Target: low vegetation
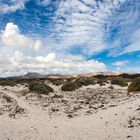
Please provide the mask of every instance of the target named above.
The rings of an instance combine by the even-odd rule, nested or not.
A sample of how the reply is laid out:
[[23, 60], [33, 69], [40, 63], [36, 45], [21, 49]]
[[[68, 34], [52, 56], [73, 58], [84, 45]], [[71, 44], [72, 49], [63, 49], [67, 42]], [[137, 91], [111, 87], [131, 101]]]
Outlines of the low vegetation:
[[75, 82], [68, 82], [62, 86], [61, 89], [63, 91], [73, 91], [79, 88], [80, 86]]
[[98, 78], [97, 83], [98, 84], [101, 86], [103, 86], [108, 82], [106, 78]]
[[128, 84], [126, 80], [124, 79], [126, 78], [120, 78], [119, 77], [111, 79], [111, 84], [114, 85], [118, 85], [122, 87], [124, 87], [128, 86]]
[[54, 85], [57, 86], [63, 85], [66, 81], [66, 79], [60, 78], [57, 79], [53, 78], [48, 80]]
[[83, 77], [73, 80], [69, 80], [61, 87], [62, 91], [73, 91], [83, 86], [94, 85], [96, 83], [94, 78], [88, 78]]
[[17, 85], [17, 84], [16, 80], [4, 79], [0, 79], [0, 85], [3, 86], [13, 86]]
[[28, 85], [28, 84], [36, 81], [37, 82], [43, 82], [46, 80], [44, 79], [37, 78], [35, 79], [36, 78], [31, 79], [33, 78], [28, 79], [24, 78], [26, 79], [15, 78], [14, 77], [10, 78], [1, 78], [0, 81], [0, 86], [9, 86], [13, 87], [11, 86], [22, 85]]
[[0, 81], [0, 86], [15, 86], [19, 84], [20, 85], [26, 85], [32, 93], [33, 92], [43, 94], [49, 94], [49, 93], [54, 91], [51, 87], [45, 84], [45, 81], [49, 81], [50, 82], [54, 85], [59, 86], [61, 86], [61, 90], [64, 91], [74, 91], [78, 89], [83, 86], [93, 85], [98, 84], [101, 86], [102, 86], [109, 82], [111, 84], [109, 88], [113, 89], [113, 85], [118, 85], [122, 87], [124, 87], [128, 86], [128, 83], [131, 82], [130, 86], [128, 88], [128, 92], [139, 91], [140, 91], [140, 77], [134, 78], [136, 79], [130, 77], [112, 76], [104, 77], [106, 76], [99, 76], [97, 77], [87, 77], [73, 78], [75, 77], [67, 78], [58, 78], [54, 79], [42, 78], [28, 78], [30, 79], [24, 78], [18, 78], [14, 77], [10, 78], [1, 78]]
[[19, 84], [24, 85], [22, 84], [26, 84], [32, 81], [28, 79], [29, 80], [23, 79], [10, 78], [6, 78], [4, 79], [0, 79], [0, 85], [3, 86], [11, 86], [11, 87], [15, 86]]
[[52, 88], [44, 83], [35, 82], [31, 82], [29, 85], [29, 89], [31, 92], [35, 92], [36, 93], [48, 95], [50, 92], [54, 92], [53, 88]]
[[79, 84], [79, 87], [84, 86], [92, 85], [97, 84], [95, 82], [95, 78], [90, 78], [83, 77], [76, 79], [75, 82], [78, 86]]
[[140, 78], [137, 78], [133, 80], [131, 84], [130, 84], [128, 88], [128, 92], [131, 92], [140, 91]]

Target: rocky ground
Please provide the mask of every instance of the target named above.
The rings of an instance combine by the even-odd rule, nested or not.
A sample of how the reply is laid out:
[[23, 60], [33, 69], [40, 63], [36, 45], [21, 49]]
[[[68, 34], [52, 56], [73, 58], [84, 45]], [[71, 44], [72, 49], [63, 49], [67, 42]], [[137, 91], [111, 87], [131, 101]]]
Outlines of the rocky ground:
[[0, 140], [128, 140], [126, 139], [135, 140], [139, 140], [140, 136], [140, 96], [139, 92], [135, 93], [128, 94], [127, 88], [122, 88], [118, 86], [114, 86], [114, 89], [110, 88], [109, 89], [110, 85], [103, 86], [101, 87], [98, 85], [83, 87], [73, 92], [62, 92], [59, 85], [58, 87], [51, 85], [55, 91], [55, 92], [48, 95], [39, 95], [35, 93], [29, 93], [27, 86], [20, 86], [10, 87], [6, 86], [4, 87], [0, 86]]

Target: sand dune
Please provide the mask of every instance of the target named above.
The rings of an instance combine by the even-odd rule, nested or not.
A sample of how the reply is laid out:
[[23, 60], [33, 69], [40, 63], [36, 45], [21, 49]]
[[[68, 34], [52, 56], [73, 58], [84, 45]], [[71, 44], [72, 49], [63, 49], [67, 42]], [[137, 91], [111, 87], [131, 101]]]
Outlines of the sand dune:
[[59, 88], [54, 87], [56, 92], [46, 96], [44, 95], [39, 96], [32, 93], [28, 93], [27, 87], [21, 86], [14, 87], [0, 87], [1, 91], [0, 96], [0, 140], [128, 140], [126, 139], [135, 140], [139, 140], [140, 136], [140, 97], [139, 92], [128, 96], [126, 89], [123, 89], [116, 87], [116, 89], [110, 90], [105, 87], [102, 88], [93, 86], [81, 88], [75, 92], [61, 92]]

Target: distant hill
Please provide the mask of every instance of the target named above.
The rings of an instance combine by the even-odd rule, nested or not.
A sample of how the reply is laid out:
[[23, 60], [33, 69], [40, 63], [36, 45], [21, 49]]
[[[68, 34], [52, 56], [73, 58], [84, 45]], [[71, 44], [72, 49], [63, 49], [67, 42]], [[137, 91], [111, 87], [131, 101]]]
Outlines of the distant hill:
[[71, 76], [67, 75], [64, 75], [56, 74], [53, 74], [45, 76], [48, 78], [69, 78]]
[[86, 77], [90, 77], [94, 76], [99, 78], [99, 77], [103, 78], [101, 77], [106, 77], [115, 76], [113, 77], [119, 76], [125, 78], [129, 78], [134, 79], [132, 78], [140, 77], [140, 74], [132, 73], [115, 72], [97, 72], [93, 73], [77, 74], [73, 74], [67, 75], [55, 74], [45, 75], [34, 72], [30, 72], [26, 73], [26, 74], [22, 76], [8, 77], [11, 78], [20, 78], [27, 79], [42, 78], [55, 78], [53, 79], [62, 78], [69, 78], [73, 77], [75, 78]]
[[45, 78], [45, 75], [43, 75], [38, 73], [32, 72], [34, 73], [30, 72], [21, 77], [26, 78]]

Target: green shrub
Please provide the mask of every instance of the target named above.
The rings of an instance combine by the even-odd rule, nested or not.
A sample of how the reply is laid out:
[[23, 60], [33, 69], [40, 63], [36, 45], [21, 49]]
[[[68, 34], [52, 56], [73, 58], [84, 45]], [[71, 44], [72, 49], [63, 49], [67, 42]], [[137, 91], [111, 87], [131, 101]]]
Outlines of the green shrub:
[[62, 86], [61, 89], [63, 91], [73, 91], [81, 87], [75, 82], [68, 82]]
[[105, 86], [105, 83], [101, 83], [98, 85], [102, 86]]
[[62, 91], [73, 91], [83, 86], [94, 85], [95, 83], [95, 79], [93, 78], [89, 78], [81, 77], [81, 78], [69, 80], [67, 80], [67, 82], [61, 87]]
[[36, 80], [28, 79], [23, 79], [17, 78], [11, 77], [13, 78], [6, 78], [0, 79], [0, 85], [3, 86], [12, 86], [10, 87], [18, 85], [19, 83], [21, 85], [31, 83], [29, 82], [34, 81]]
[[132, 82], [132, 79], [128, 78], [125, 78], [125, 81], [128, 82]]
[[51, 81], [53, 85], [59, 86], [64, 84], [66, 81], [66, 79], [61, 79], [63, 78], [59, 79], [54, 79], [56, 78], [52, 79], [54, 78], [48, 80]]
[[73, 82], [78, 78], [72, 77], [71, 78], [67, 78], [66, 81], [67, 82]]
[[131, 92], [140, 91], [140, 78], [137, 78], [133, 80], [131, 84], [130, 84], [128, 88], [128, 92]]
[[3, 86], [14, 86], [18, 84], [14, 81], [16, 80], [3, 79], [0, 80], [0, 85]]
[[124, 87], [128, 86], [128, 84], [124, 78], [115, 78], [111, 79], [111, 84], [114, 85], [118, 85], [122, 87]]
[[91, 78], [90, 78], [82, 77], [84, 78], [79, 78], [76, 80], [75, 81], [75, 82], [79, 87], [83, 86], [94, 85], [95, 83], [95, 79]]
[[55, 91], [49, 86], [48, 86], [44, 83], [35, 82], [31, 82], [29, 85], [29, 89], [31, 92], [35, 92], [41, 94], [47, 94], [45, 95], [50, 94], [48, 93]]
[[105, 85], [106, 82], [107, 84], [107, 79], [105, 78], [100, 78], [97, 80], [97, 84], [99, 84], [101, 86]]

